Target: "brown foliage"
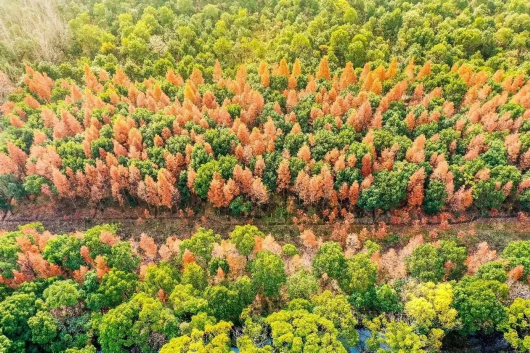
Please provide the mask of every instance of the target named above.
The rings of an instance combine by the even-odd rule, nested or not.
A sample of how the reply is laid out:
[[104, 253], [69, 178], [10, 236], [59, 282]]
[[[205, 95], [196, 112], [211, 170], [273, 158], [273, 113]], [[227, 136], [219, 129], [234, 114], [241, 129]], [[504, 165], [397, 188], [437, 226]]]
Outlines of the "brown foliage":
[[324, 57], [320, 62], [318, 70], [316, 76], [317, 79], [323, 78], [329, 80], [331, 80], [330, 71], [327, 57]]
[[284, 159], [280, 163], [278, 167], [277, 173], [278, 177], [277, 178], [277, 182], [278, 190], [284, 190], [289, 189], [291, 178], [288, 161]]
[[210, 184], [210, 187], [208, 193], [208, 199], [211, 204], [215, 207], [219, 208], [229, 206], [225, 199], [224, 194], [224, 181], [218, 172], [214, 172], [213, 178]]
[[407, 202], [410, 207], [421, 206], [423, 202], [424, 196], [424, 191], [425, 171], [423, 167], [418, 170], [410, 177], [409, 182], [407, 188]]
[[477, 271], [479, 267], [488, 262], [492, 261], [496, 259], [497, 253], [495, 250], [491, 250], [487, 242], [481, 242], [477, 247], [476, 251], [467, 257], [465, 263], [467, 266], [468, 272], [471, 276]]
[[142, 249], [146, 258], [151, 260], [155, 258], [156, 258], [158, 252], [158, 248], [153, 238], [152, 238], [148, 236], [144, 233], [143, 232], [140, 238], [139, 245], [141, 251]]

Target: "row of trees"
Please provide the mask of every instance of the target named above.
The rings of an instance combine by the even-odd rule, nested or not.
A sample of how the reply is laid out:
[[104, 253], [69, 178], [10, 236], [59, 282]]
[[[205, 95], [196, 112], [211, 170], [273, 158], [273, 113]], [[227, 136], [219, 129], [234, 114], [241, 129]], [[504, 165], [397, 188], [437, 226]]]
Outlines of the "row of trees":
[[114, 73], [84, 66], [83, 87], [69, 79], [55, 79], [29, 67], [22, 85], [2, 107], [0, 149], [0, 209], [9, 210], [16, 202], [24, 204], [60, 203], [73, 207], [116, 205], [140, 205], [156, 212], [160, 209], [199, 208], [206, 203], [221, 211], [241, 215], [262, 210], [303, 208], [334, 217], [349, 213], [368, 214], [403, 211], [400, 216], [445, 213], [445, 218], [458, 217], [470, 210], [477, 210], [485, 215], [497, 212], [528, 211], [530, 206], [530, 181], [526, 174], [530, 166], [530, 84], [523, 75], [473, 70], [468, 64], [449, 67], [428, 62], [422, 65], [392, 61], [387, 65], [355, 67], [350, 63], [335, 72], [325, 57], [313, 75], [303, 75], [303, 66], [298, 59], [290, 66], [284, 59], [275, 65], [241, 66], [233, 78], [224, 72], [219, 62], [215, 63], [210, 78], [196, 66], [186, 78], [169, 68], [164, 77], [135, 82], [117, 65]]
[[324, 242], [307, 229], [300, 235], [303, 245], [281, 244], [252, 225], [236, 226], [227, 239], [201, 227], [186, 241], [171, 237], [161, 246], [144, 233], [138, 241], [123, 241], [115, 234], [117, 226], [105, 225], [68, 235], [52, 235], [39, 224], [30, 224], [0, 235], [0, 349], [4, 352], [93, 352], [97, 349], [112, 353], [127, 350], [150, 352], [228, 351], [235, 345], [243, 352], [308, 351], [330, 350], [342, 353], [359, 342], [358, 327], [367, 327], [373, 333], [367, 343], [370, 351], [377, 351], [381, 347], [393, 351], [423, 352], [440, 350], [443, 337], [452, 331], [465, 335], [481, 333], [503, 332], [506, 339], [516, 350], [527, 351], [528, 300], [518, 294], [528, 288], [530, 245], [528, 241], [511, 242], [499, 255], [484, 242], [469, 250], [453, 241], [444, 240], [425, 244], [420, 233], [403, 248], [383, 250], [374, 242], [367, 240], [362, 244], [354, 233], [344, 247], [335, 241]]

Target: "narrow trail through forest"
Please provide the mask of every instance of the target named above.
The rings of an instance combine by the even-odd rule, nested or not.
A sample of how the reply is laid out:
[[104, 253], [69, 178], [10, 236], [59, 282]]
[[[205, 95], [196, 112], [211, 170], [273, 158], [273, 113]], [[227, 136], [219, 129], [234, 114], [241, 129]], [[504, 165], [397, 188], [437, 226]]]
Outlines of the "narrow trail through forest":
[[[279, 242], [297, 242], [300, 232], [300, 228], [310, 228], [316, 235], [327, 239], [331, 239], [335, 224], [325, 223], [304, 223], [299, 225], [287, 220], [283, 222], [261, 218], [248, 218], [243, 221], [239, 218], [227, 217], [213, 215], [209, 216], [179, 217], [162, 216], [145, 219], [122, 216], [114, 217], [99, 215], [95, 218], [77, 218], [55, 217], [51, 215], [30, 217], [13, 215], [0, 222], [0, 230], [15, 230], [21, 225], [34, 222], [41, 222], [46, 229], [54, 233], [67, 233], [86, 230], [98, 224], [119, 223], [118, 234], [125, 238], [139, 238], [142, 233], [150, 235], [158, 242], [163, 243], [167, 237], [175, 235], [181, 238], [186, 238], [192, 235], [199, 226], [211, 229], [225, 237], [233, 230], [235, 226], [243, 223], [254, 224], [266, 234], [272, 234]], [[461, 240], [468, 245], [472, 246], [480, 242], [485, 241], [500, 251], [509, 241], [530, 238], [530, 233], [527, 222], [522, 221], [516, 217], [491, 217], [453, 223], [446, 227], [442, 227], [438, 224], [429, 224], [416, 226], [410, 225], [385, 225], [388, 235], [397, 235], [396, 241], [385, 245], [398, 246], [405, 241], [414, 233], [423, 233], [426, 237], [435, 232], [439, 234], [441, 238], [453, 238], [463, 234], [473, 234]], [[374, 230], [378, 229], [379, 224], [375, 224], [368, 218], [354, 220], [354, 224], [349, 227], [349, 233], [360, 233], [363, 229]]]

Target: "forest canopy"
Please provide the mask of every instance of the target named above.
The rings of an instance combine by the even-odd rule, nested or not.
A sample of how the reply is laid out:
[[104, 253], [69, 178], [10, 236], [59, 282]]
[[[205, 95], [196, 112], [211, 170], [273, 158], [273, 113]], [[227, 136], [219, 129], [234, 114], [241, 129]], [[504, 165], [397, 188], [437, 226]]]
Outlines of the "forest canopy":
[[[116, 225], [99, 225], [82, 232], [67, 234], [52, 234], [38, 223], [21, 226], [16, 231], [0, 232], [0, 349], [4, 352], [126, 352], [227, 352], [236, 347], [242, 352], [346, 352], [353, 346], [375, 352], [385, 351], [430, 352], [439, 350], [445, 337], [449, 335], [503, 334], [507, 343], [517, 350], [528, 351], [528, 311], [530, 300], [521, 298], [528, 289], [526, 270], [530, 246], [529, 241], [512, 241], [499, 253], [485, 242], [466, 247], [461, 241], [473, 234], [458, 234], [458, 240], [433, 240], [433, 234], [416, 232], [402, 248], [382, 248], [380, 230], [348, 234], [346, 239], [324, 240], [307, 227], [295, 243], [280, 243], [270, 234], [266, 235], [253, 225], [236, 226], [225, 238], [205, 228], [199, 228], [185, 240], [173, 236], [160, 243], [143, 233], [138, 239], [125, 240], [118, 236]], [[370, 334], [360, 346], [359, 328]]]
[[[524, 1], [326, 1], [229, 1], [204, 3], [200, 1], [108, 1], [65, 4], [61, 1], [44, 2], [65, 27], [57, 59], [29, 55], [40, 50], [28, 43], [27, 52], [18, 52], [9, 40], [20, 27], [15, 18], [7, 21], [3, 40], [4, 71], [22, 79], [0, 110], [0, 209], [6, 213], [19, 207], [51, 205], [72, 209], [134, 207], [156, 215], [162, 212], [200, 213], [212, 207], [219, 214], [292, 217], [296, 210], [332, 219], [350, 214], [375, 218], [382, 213], [393, 222], [420, 220], [445, 221], [500, 214], [512, 215], [530, 210], [530, 192], [527, 172], [530, 167], [530, 109], [529, 57], [530, 5]], [[25, 74], [17, 74], [25, 60]], [[30, 40], [19, 34], [20, 42]], [[13, 5], [12, 12], [22, 10]]]
[[[158, 352], [274, 353], [279, 352], [436, 352], [474, 336], [499, 341], [498, 350], [530, 351], [530, 242], [525, 231], [530, 209], [530, 3], [526, 0], [45, 0], [0, 1], [0, 223], [12, 231], [0, 231], [0, 353], [45, 352], [87, 353]], [[452, 225], [484, 217], [516, 217], [517, 230], [507, 236], [494, 225], [477, 235], [476, 228]], [[53, 219], [61, 230], [54, 235], [38, 222], [12, 228], [22, 220]], [[163, 238], [164, 220], [183, 222], [177, 234]], [[117, 224], [103, 224], [122, 218], [135, 227], [131, 235]], [[225, 233], [207, 228], [210, 220], [231, 229]], [[149, 222], [161, 227], [139, 235]], [[63, 231], [84, 223], [76, 232]], [[201, 225], [185, 231], [194, 222]]]

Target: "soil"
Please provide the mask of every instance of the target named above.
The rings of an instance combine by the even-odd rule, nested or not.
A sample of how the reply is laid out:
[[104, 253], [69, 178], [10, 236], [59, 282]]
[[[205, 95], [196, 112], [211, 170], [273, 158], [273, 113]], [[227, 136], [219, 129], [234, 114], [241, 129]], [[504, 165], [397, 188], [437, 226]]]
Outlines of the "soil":
[[[142, 233], [148, 234], [158, 242], [163, 243], [167, 237], [174, 235], [182, 239], [189, 237], [199, 227], [209, 228], [226, 238], [236, 225], [245, 224], [254, 224], [266, 234], [272, 234], [279, 242], [298, 243], [301, 228], [311, 228], [316, 235], [326, 240], [332, 239], [334, 225], [321, 222], [299, 225], [292, 223], [291, 218], [249, 218], [218, 215], [213, 212], [207, 212], [199, 216], [187, 216], [165, 213], [156, 217], [152, 216], [145, 217], [138, 209], [107, 208], [104, 212], [84, 209], [73, 214], [66, 209], [41, 212], [44, 210], [20, 210], [13, 214], [8, 214], [0, 223], [0, 229], [15, 230], [20, 225], [35, 222], [41, 222], [47, 230], [53, 233], [60, 234], [86, 230], [98, 224], [113, 223], [119, 224], [118, 235], [125, 239], [131, 238], [138, 239]], [[509, 241], [526, 239], [530, 239], [529, 222], [513, 217], [505, 217], [484, 218], [452, 224], [442, 227], [438, 224], [430, 224], [418, 226], [404, 225], [387, 225], [387, 236], [377, 241], [383, 248], [398, 248], [405, 245], [410, 237], [422, 233], [427, 240], [452, 239], [472, 248], [485, 240], [491, 247], [501, 251]], [[370, 231], [377, 230], [380, 225], [374, 225], [370, 218], [355, 219], [355, 224], [350, 227], [349, 233], [359, 233], [364, 228]]]

